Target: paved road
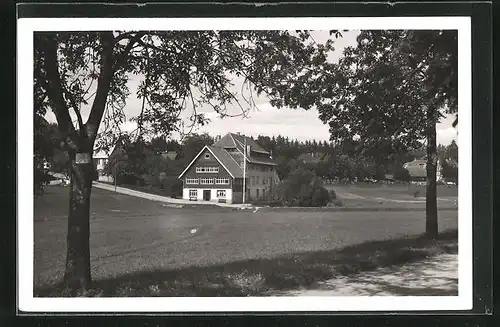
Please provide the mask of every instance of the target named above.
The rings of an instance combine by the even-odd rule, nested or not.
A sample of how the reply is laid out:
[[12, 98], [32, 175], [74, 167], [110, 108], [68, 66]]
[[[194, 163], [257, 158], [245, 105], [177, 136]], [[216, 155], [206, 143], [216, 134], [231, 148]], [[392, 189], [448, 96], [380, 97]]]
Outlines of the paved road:
[[[91, 253], [94, 278], [108, 277], [136, 271], [159, 269], [169, 269], [192, 266], [207, 265], [254, 258], [267, 258], [297, 252], [329, 250], [367, 241], [398, 237], [410, 234], [421, 234], [424, 230], [424, 211], [391, 212], [244, 212], [226, 208], [212, 208], [204, 206], [179, 209], [166, 207], [160, 203], [93, 188], [91, 211]], [[60, 278], [64, 268], [66, 229], [67, 198], [68, 188], [54, 187], [48, 189], [44, 196], [35, 199], [35, 285], [53, 283]], [[440, 229], [457, 228], [457, 211], [440, 211]]]

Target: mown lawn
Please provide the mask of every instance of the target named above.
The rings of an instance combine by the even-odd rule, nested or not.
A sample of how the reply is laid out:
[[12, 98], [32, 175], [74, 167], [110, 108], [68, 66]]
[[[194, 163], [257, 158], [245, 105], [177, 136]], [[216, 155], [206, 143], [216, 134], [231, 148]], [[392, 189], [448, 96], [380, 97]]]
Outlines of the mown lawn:
[[[119, 194], [94, 188], [92, 192], [91, 217], [91, 247], [92, 273], [96, 283], [95, 295], [122, 296], [124, 291], [128, 295], [239, 295], [261, 293], [270, 288], [287, 288], [325, 278], [332, 273], [331, 266], [344, 262], [349, 266], [356, 267], [356, 262], [364, 262], [344, 248], [364, 244], [359, 253], [375, 253], [383, 243], [368, 243], [400, 238], [423, 233], [425, 226], [424, 211], [331, 212], [323, 211], [307, 212], [239, 211], [230, 209], [198, 206], [180, 209], [166, 207], [160, 203]], [[34, 236], [35, 245], [34, 276], [34, 286], [38, 295], [60, 295], [60, 290], [55, 286], [62, 276], [64, 267], [66, 234], [66, 222], [68, 189], [61, 187], [49, 187], [44, 195], [35, 199]], [[440, 227], [442, 231], [457, 228], [457, 210], [440, 211]], [[266, 282], [256, 291], [233, 289], [228, 280], [240, 280], [236, 283], [260, 285], [259, 274]], [[424, 254], [409, 249], [414, 246], [404, 245], [398, 248], [393, 245], [386, 248], [402, 249], [395, 256], [412, 259]], [[309, 258], [308, 265], [296, 258]], [[350, 261], [338, 253], [349, 253]], [[288, 283], [288, 279], [297, 281]]]

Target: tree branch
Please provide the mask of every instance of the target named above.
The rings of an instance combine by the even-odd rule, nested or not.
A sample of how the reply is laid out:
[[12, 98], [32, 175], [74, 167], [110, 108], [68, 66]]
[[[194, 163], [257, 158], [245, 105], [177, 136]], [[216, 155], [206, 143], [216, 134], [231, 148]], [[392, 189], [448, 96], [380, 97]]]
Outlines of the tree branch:
[[67, 98], [68, 98], [75, 113], [77, 117], [78, 124], [80, 132], [81, 135], [85, 135], [85, 125], [84, 125], [80, 111], [78, 108], [74, 95], [70, 92], [66, 90], [64, 90], [65, 93]]
[[131, 50], [134, 46], [134, 45], [140, 41], [142, 37], [147, 33], [144, 32], [137, 32], [134, 37], [133, 35], [129, 33], [125, 33], [120, 35], [115, 38], [114, 39], [115, 44], [119, 42], [119, 41], [127, 38], [131, 40], [127, 43], [127, 44], [123, 52], [119, 55], [117, 57], [114, 69], [116, 72], [116, 70], [124, 65]]
[[[39, 40], [38, 44], [44, 56], [44, 66], [47, 76], [47, 80], [41, 81], [47, 91], [47, 95], [52, 105], [58, 124], [59, 129], [62, 134], [66, 142], [74, 131], [74, 127], [72, 123], [66, 103], [61, 92], [62, 86], [61, 80], [58, 69], [58, 65], [57, 50], [58, 46], [56, 36], [49, 35], [45, 35], [43, 40]], [[67, 142], [70, 147], [72, 142]]]
[[102, 47], [100, 69], [97, 85], [96, 93], [88, 120], [85, 125], [88, 136], [93, 142], [97, 134], [98, 128], [106, 107], [107, 98], [114, 72], [114, 58], [113, 54], [114, 42], [113, 32], [102, 32], [99, 34]]

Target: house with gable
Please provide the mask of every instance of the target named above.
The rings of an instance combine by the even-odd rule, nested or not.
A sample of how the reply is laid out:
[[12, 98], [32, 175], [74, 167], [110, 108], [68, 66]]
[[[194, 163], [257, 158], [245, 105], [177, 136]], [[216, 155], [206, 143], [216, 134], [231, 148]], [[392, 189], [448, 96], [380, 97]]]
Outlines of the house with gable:
[[[427, 156], [424, 156], [420, 158], [415, 158], [413, 161], [407, 162], [402, 167], [409, 172], [411, 182], [412, 181], [425, 181], [427, 178]], [[436, 169], [437, 167], [436, 176], [436, 180], [439, 181], [443, 180], [442, 173], [442, 165], [438, 163]]]
[[229, 133], [219, 139], [212, 146], [206, 146], [196, 155], [179, 176], [183, 183], [183, 199], [232, 203], [243, 203], [243, 183], [246, 189], [245, 202], [262, 199], [267, 199], [273, 187], [278, 181], [278, 176], [276, 170], [276, 164], [272, 158], [270, 152], [264, 149], [251, 138], [244, 135], [233, 133]]

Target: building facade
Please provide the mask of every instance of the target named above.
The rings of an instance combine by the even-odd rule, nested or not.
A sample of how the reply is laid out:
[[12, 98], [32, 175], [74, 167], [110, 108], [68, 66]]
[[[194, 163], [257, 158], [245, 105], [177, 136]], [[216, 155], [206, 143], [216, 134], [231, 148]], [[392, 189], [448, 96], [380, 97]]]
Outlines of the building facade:
[[[229, 133], [210, 146], [206, 146], [200, 151], [179, 176], [183, 183], [183, 199], [198, 201], [208, 201], [234, 203], [250, 202], [269, 198], [273, 187], [278, 181], [276, 169], [276, 164], [272, 159], [269, 152], [256, 143], [253, 139], [239, 134]], [[245, 199], [243, 199], [243, 183], [246, 189]], [[244, 159], [246, 156], [246, 165]], [[242, 182], [245, 177], [245, 183]]]

